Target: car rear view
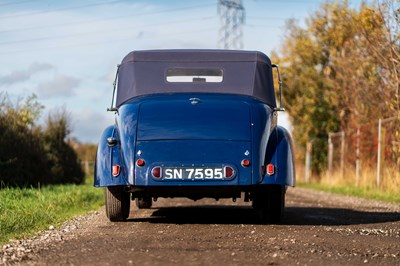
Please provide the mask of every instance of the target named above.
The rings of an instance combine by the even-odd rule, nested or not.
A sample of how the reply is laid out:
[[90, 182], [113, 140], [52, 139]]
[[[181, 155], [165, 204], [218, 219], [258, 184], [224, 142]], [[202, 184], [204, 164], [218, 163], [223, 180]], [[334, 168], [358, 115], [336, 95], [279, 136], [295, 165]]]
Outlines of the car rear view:
[[116, 123], [105, 130], [99, 144], [95, 173], [95, 187], [106, 187], [106, 209], [108, 218], [113, 221], [125, 220], [129, 216], [130, 200], [135, 198], [138, 208], [150, 208], [153, 199], [160, 197], [185, 197], [195, 200], [203, 198], [239, 198], [243, 196], [246, 201], [252, 201], [255, 209], [259, 211], [264, 221], [279, 222], [283, 214], [286, 186], [294, 186], [293, 156], [290, 137], [286, 131], [276, 125], [278, 109], [276, 105], [272, 77], [273, 66], [264, 54], [258, 52], [211, 50], [133, 51], [124, 58], [117, 74], [118, 84], [114, 92], [113, 105], [110, 109], [115, 112]]

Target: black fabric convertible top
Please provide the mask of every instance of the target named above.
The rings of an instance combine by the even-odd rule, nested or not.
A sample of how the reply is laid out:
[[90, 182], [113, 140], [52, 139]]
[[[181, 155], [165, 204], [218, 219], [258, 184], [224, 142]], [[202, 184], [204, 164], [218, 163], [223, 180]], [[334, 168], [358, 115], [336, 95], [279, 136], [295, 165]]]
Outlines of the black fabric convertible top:
[[[145, 51], [134, 51], [125, 56], [119, 68], [118, 83], [116, 105], [118, 107], [127, 101], [135, 97], [149, 94], [170, 93], [224, 93], [246, 95], [256, 97], [272, 107], [276, 106], [273, 84], [271, 64], [270, 60], [265, 54], [255, 51], [211, 50], [149, 50]], [[167, 73], [177, 69], [204, 70], [220, 70], [223, 74], [222, 81], [218, 82], [173, 82], [167, 80]]]

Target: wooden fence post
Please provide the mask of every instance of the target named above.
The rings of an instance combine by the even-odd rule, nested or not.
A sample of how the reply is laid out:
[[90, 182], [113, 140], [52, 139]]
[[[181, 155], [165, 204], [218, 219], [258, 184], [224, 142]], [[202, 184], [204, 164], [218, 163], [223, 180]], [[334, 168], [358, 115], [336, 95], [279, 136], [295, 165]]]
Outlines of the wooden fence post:
[[311, 169], [312, 151], [312, 142], [307, 142], [306, 147], [305, 165], [305, 182], [308, 183], [309, 183], [311, 178], [311, 174], [312, 170]]

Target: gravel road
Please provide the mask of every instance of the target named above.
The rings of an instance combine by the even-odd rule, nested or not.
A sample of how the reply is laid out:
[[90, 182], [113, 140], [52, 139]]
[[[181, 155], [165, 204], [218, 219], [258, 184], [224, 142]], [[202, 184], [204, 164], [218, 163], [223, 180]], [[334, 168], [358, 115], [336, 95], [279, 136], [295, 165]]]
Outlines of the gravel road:
[[32, 239], [11, 242], [0, 250], [0, 264], [47, 265], [232, 265], [400, 265], [400, 207], [395, 205], [297, 188], [290, 188], [287, 194], [286, 209], [284, 222], [279, 225], [262, 225], [250, 204], [239, 200], [235, 203], [229, 200], [202, 200], [195, 202], [184, 199], [159, 199], [151, 209], [138, 209], [133, 206], [128, 222], [110, 223], [102, 210], [80, 217], [68, 222], [59, 228], [51, 228]]

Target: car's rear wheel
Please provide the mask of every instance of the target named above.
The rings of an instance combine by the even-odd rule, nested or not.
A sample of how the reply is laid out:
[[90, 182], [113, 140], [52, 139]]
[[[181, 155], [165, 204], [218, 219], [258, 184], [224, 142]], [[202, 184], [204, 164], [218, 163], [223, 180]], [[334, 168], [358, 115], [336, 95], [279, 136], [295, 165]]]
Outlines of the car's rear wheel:
[[265, 223], [280, 223], [282, 220], [284, 215], [286, 187], [281, 185], [268, 185], [258, 188], [256, 192], [253, 199], [253, 206], [258, 212], [262, 221]]
[[136, 198], [136, 204], [139, 209], [146, 209], [151, 208], [152, 204], [152, 198], [150, 197], [143, 197], [141, 198]]
[[124, 221], [128, 218], [130, 209], [130, 193], [124, 191], [122, 186], [110, 186], [105, 188], [105, 196], [106, 214], [110, 221]]

